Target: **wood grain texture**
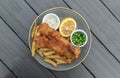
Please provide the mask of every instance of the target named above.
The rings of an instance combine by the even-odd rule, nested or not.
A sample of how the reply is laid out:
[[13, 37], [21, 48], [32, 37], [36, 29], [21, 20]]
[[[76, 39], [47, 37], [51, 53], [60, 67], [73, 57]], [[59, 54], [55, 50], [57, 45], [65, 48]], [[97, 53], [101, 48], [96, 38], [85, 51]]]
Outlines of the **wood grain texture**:
[[15, 77], [4, 65], [0, 60], [0, 78], [15, 78]]
[[79, 66], [73, 69], [66, 71], [58, 72], [54, 71], [56, 72], [53, 71], [54, 73], [57, 77], [57, 78], [61, 77], [62, 78], [94, 78], [83, 66], [81, 63]]
[[3, 18], [11, 27], [18, 35], [19, 36], [20, 36], [23, 41], [27, 44], [28, 43], [27, 38], [28, 40], [28, 32], [31, 25], [36, 16], [37, 16], [29, 7], [24, 1], [25, 0], [0, 0], [0, 16], [3, 17]]
[[71, 7], [82, 15], [87, 19], [89, 26], [90, 24], [91, 29], [95, 34], [102, 42], [110, 51], [113, 55], [114, 53], [115, 58], [116, 56], [119, 61], [120, 59], [120, 43], [119, 45], [120, 41], [120, 34], [119, 30], [120, 28], [120, 24], [109, 11], [105, 7], [99, 0], [74, 0], [75, 1], [71, 0], [65, 0]]
[[101, 0], [103, 3], [104, 1], [104, 3], [110, 10], [116, 17], [118, 19], [119, 19], [120, 22], [120, 0]]
[[89, 69], [96, 77], [97, 78], [119, 78], [120, 77], [120, 73], [119, 75], [120, 71], [120, 63], [117, 62], [111, 55], [110, 53], [109, 55], [109, 53], [97, 40], [93, 35], [93, 42], [92, 46], [91, 51], [85, 61], [83, 62]]
[[51, 77], [49, 78], [54, 78], [54, 76], [46, 69], [35, 61], [31, 56], [31, 54], [29, 50], [21, 41], [9, 28], [0, 18], [0, 59], [2, 59], [7, 66], [19, 77], [17, 78], [41, 78], [39, 77], [44, 78], [46, 78]]
[[64, 4], [63, 0], [24, 0], [26, 1], [30, 4], [33, 9], [39, 14], [44, 11], [51, 8], [58, 7], [67, 7], [65, 3]]

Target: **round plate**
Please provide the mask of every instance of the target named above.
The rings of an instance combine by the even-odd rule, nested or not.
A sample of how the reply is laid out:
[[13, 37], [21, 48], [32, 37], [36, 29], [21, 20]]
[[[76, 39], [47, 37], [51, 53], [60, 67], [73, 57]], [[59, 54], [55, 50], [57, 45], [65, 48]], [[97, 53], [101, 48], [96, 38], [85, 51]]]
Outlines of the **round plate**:
[[52, 8], [45, 11], [40, 14], [33, 22], [30, 28], [29, 33], [28, 40], [29, 44], [29, 48], [31, 49], [31, 45], [32, 41], [31, 34], [33, 27], [34, 21], [37, 21], [37, 25], [42, 23], [42, 20], [45, 15], [49, 13], [54, 13], [59, 16], [60, 20], [61, 20], [66, 17], [71, 17], [75, 19], [77, 23], [77, 29], [81, 29], [85, 31], [86, 32], [88, 36], [88, 40], [87, 44], [83, 47], [81, 49], [81, 53], [78, 59], [77, 60], [73, 60], [72, 63], [68, 64], [57, 65], [59, 66], [57, 67], [53, 67], [52, 65], [45, 62], [44, 61], [43, 59], [40, 55], [36, 54], [34, 58], [42, 65], [47, 68], [50, 69], [58, 71], [62, 71], [71, 69], [77, 66], [82, 62], [83, 62], [83, 61], [87, 56], [89, 52], [91, 47], [92, 39], [90, 30], [89, 26], [84, 18], [80, 14], [73, 10], [67, 8], [61, 7], [54, 7], [56, 8]]

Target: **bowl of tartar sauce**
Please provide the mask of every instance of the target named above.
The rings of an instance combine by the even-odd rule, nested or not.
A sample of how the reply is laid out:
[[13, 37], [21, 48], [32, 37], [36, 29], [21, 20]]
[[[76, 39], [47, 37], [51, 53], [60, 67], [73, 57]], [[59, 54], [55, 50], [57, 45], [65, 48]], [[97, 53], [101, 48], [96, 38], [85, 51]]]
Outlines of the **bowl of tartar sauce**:
[[59, 28], [60, 22], [60, 18], [58, 17], [59, 16], [53, 13], [50, 13], [46, 14], [43, 18], [42, 23], [46, 23], [52, 28], [56, 30]]

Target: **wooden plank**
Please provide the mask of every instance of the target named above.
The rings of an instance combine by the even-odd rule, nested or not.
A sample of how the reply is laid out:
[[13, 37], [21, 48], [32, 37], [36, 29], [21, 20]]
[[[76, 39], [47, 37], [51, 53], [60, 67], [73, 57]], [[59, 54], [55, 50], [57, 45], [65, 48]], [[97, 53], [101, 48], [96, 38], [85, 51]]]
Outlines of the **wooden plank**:
[[101, 0], [110, 10], [116, 17], [120, 22], [120, 0]]
[[109, 53], [97, 40], [93, 35], [93, 42], [92, 46], [91, 51], [85, 61], [83, 62], [90, 70], [96, 77], [97, 78], [119, 78], [120, 76], [120, 63], [117, 62]]
[[94, 78], [83, 66], [82, 64], [77, 67], [73, 69], [66, 71], [59, 72], [53, 71], [53, 72], [57, 77], [57, 78], [61, 77], [62, 78]]
[[15, 78], [15, 77], [4, 65], [0, 60], [0, 78]]
[[65, 3], [64, 4], [63, 0], [26, 0], [32, 7], [36, 12], [40, 14], [42, 12], [48, 9], [56, 7], [67, 7]]
[[46, 69], [35, 61], [31, 56], [31, 54], [29, 50], [23, 43], [9, 28], [0, 18], [0, 57], [5, 63], [18, 77], [19, 78], [41, 78], [39, 77], [44, 78], [46, 78], [51, 77], [49, 78], [54, 78], [54, 76]]
[[27, 44], [28, 43], [27, 39], [28, 41], [28, 32], [31, 25], [36, 16], [37, 16], [29, 7], [24, 1], [25, 0], [0, 0], [0, 16], [4, 18], [3, 19], [7, 20], [6, 21], [17, 34], [21, 37], [23, 41]]
[[82, 15], [87, 19], [89, 26], [90, 24], [91, 29], [95, 34], [110, 51], [113, 55], [114, 53], [115, 58], [116, 56], [117, 58], [120, 62], [120, 47], [119, 49], [120, 45], [120, 39], [119, 41], [120, 37], [120, 33], [119, 28], [120, 30], [120, 24], [111, 14], [100, 1], [96, 0], [91, 1], [91, 0], [65, 0], [71, 7]]

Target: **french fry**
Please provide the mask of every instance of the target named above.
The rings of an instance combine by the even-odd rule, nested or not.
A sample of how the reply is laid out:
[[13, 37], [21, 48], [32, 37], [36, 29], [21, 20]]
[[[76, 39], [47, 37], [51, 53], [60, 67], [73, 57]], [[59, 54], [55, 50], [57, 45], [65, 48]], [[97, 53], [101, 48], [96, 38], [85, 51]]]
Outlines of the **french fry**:
[[36, 34], [37, 37], [41, 35], [40, 34], [38, 31]]
[[57, 65], [53, 60], [45, 58], [44, 61], [48, 63], [49, 63], [55, 67], [57, 67]]
[[39, 56], [40, 54], [43, 58], [44, 57], [43, 53], [39, 52]]
[[67, 64], [70, 63], [71, 63], [72, 59], [70, 59], [66, 58], [62, 56], [59, 58], [58, 59], [63, 61], [67, 63]]
[[40, 47], [37, 43], [35, 46], [35, 50], [37, 50], [36, 52], [38, 52], [39, 47], [40, 49]]
[[48, 48], [41, 48], [37, 51], [40, 52], [46, 52], [52, 50]]
[[55, 54], [55, 51], [50, 51], [42, 53], [46, 56], [49, 56]]
[[39, 26], [36, 26], [36, 28], [34, 34], [35, 39], [38, 35], [39, 36], [38, 32], [39, 33], [37, 30], [38, 30]]
[[35, 55], [35, 42], [33, 40], [32, 45], [32, 57], [36, 56]]
[[56, 59], [54, 60], [58, 63], [56, 64], [66, 64], [66, 62], [62, 60], [58, 59]]
[[35, 19], [35, 21], [33, 26], [33, 30], [31, 35], [33, 39], [35, 31], [37, 24]]
[[65, 60], [67, 64], [71, 63], [72, 59], [67, 59]]
[[61, 58], [59, 55], [52, 55], [48, 56], [45, 57], [52, 59]]

